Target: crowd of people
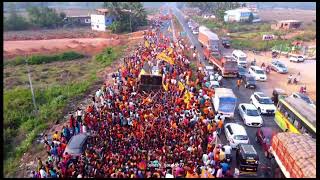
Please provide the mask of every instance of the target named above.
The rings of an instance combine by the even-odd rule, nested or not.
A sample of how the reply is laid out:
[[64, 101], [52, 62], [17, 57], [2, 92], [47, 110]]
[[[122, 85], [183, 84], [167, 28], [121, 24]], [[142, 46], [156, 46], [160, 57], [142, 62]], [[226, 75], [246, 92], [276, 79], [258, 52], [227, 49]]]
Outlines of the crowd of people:
[[[180, 40], [174, 43], [158, 31], [149, 30], [145, 35], [145, 44], [141, 43], [131, 56], [125, 57], [123, 67], [117, 70], [112, 76], [112, 84], [106, 83], [93, 95], [91, 104], [84, 110], [78, 108], [75, 115], [70, 114], [69, 124], [63, 127], [61, 132], [56, 131], [50, 140], [45, 136], [45, 144], [48, 157], [45, 161], [37, 157], [37, 169], [32, 172], [34, 178], [45, 178], [52, 177], [67, 178], [71, 177], [78, 178], [144, 178], [199, 177], [206, 178], [215, 177], [219, 178], [236, 176], [239, 174], [230, 168], [230, 164], [226, 162], [226, 152], [231, 150], [229, 146], [222, 146], [217, 140], [223, 129], [223, 117], [215, 114], [209, 99], [214, 95], [214, 90], [203, 85], [206, 81], [206, 73], [204, 69], [200, 68], [195, 71], [191, 68], [189, 58], [184, 55], [187, 46]], [[158, 67], [163, 79], [163, 84], [160, 88], [146, 92], [139, 88], [139, 74], [145, 63]], [[71, 137], [80, 133], [86, 133], [90, 134], [83, 154], [74, 158], [64, 151]], [[173, 59], [174, 63], [158, 59], [157, 55], [163, 52]]]

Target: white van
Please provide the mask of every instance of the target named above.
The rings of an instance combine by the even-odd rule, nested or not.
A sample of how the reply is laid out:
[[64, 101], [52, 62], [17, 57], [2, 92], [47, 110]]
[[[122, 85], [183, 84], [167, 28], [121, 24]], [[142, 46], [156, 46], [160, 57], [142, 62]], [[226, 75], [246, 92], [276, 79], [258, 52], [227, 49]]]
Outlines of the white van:
[[235, 50], [232, 52], [232, 56], [237, 60], [238, 66], [247, 67], [247, 56], [243, 51], [239, 50]]

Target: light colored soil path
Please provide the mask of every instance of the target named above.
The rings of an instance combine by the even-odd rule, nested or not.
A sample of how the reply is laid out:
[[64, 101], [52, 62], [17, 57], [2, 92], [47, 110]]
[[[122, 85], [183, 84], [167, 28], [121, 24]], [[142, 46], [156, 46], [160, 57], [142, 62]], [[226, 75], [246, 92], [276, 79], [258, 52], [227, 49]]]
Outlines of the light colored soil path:
[[[279, 58], [288, 68], [289, 72], [288, 74], [280, 74], [274, 71], [270, 71], [272, 72], [266, 77], [268, 78], [267, 82], [258, 82], [259, 86], [267, 92], [267, 94], [271, 96], [273, 89], [277, 87], [285, 90], [289, 94], [299, 91], [300, 85], [306, 84], [307, 89], [307, 93], [313, 101], [316, 101], [316, 60], [307, 60], [302, 63], [297, 63], [291, 62], [285, 57], [283, 56]], [[263, 61], [266, 65], [270, 64], [272, 60], [271, 56], [271, 52], [264, 53], [263, 51], [260, 55], [255, 55], [251, 52], [247, 52], [249, 62], [251, 62], [255, 56], [257, 63], [260, 67]], [[301, 74], [301, 82], [297, 85], [291, 85], [293, 84], [288, 85], [287, 82], [289, 74], [293, 74], [294, 78], [299, 71]]]

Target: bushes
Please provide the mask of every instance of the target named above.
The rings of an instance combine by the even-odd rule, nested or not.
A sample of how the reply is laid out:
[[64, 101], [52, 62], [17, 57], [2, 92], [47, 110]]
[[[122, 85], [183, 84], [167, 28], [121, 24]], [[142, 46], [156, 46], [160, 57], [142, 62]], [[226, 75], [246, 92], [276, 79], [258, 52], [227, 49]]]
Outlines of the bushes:
[[236, 49], [251, 50], [264, 51], [269, 50], [273, 47], [277, 45], [289, 46], [291, 41], [277, 40], [266, 42], [268, 41], [255, 41], [244, 39], [246, 40], [234, 39], [232, 40], [231, 41], [231, 46]]
[[50, 28], [55, 28], [63, 25], [63, 20], [66, 16], [66, 14], [62, 12], [63, 13], [58, 14], [55, 9], [46, 7], [32, 7], [27, 9], [28, 15], [29, 16], [28, 21], [22, 16], [17, 14], [16, 10], [14, 6], [11, 6], [9, 10], [9, 14], [8, 18], [4, 17], [3, 22], [4, 20], [3, 27], [5, 31], [16, 30], [25, 30], [29, 29], [33, 27]]
[[293, 39], [299, 41], [311, 41], [315, 39], [316, 37], [316, 32], [308, 31], [309, 32], [305, 32], [302, 34], [294, 37]]
[[35, 55], [28, 57], [16, 57], [15, 59], [6, 61], [4, 64], [5, 65], [18, 65], [25, 64], [25, 59], [27, 58], [28, 63], [32, 65], [40, 64], [45, 63], [49, 63], [57, 61], [68, 61], [85, 57], [85, 56], [76, 52], [70, 51], [72, 52], [65, 52], [61, 54], [51, 55]]
[[[37, 134], [46, 128], [48, 122], [54, 122], [63, 116], [61, 113], [67, 102], [71, 98], [80, 95], [86, 91], [94, 81], [90, 80], [91, 81], [85, 81], [78, 83], [61, 86], [52, 86], [42, 90], [38, 89], [35, 90], [35, 95], [37, 100], [38, 111], [38, 115], [33, 114], [33, 107], [30, 89], [26, 88], [18, 88], [13, 90], [9, 90], [4, 92], [4, 156], [5, 160], [9, 158], [14, 158], [20, 157], [29, 148]], [[12, 144], [13, 140], [19, 134], [26, 134], [26, 139], [20, 144]], [[6, 163], [5, 167], [9, 168], [11, 165]], [[5, 173], [11, 170], [5, 169]]]
[[107, 66], [111, 65], [113, 61], [115, 61], [121, 54], [120, 50], [126, 47], [121, 46], [123, 47], [117, 48], [111, 48], [109, 47], [105, 49], [104, 50], [103, 52], [95, 56], [95, 60], [102, 64], [102, 65]]

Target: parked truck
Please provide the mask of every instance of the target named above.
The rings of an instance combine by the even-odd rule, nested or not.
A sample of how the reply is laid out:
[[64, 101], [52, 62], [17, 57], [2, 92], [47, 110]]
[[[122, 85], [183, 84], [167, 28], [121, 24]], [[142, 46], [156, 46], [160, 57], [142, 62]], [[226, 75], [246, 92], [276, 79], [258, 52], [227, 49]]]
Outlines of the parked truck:
[[236, 108], [237, 98], [233, 92], [232, 89], [224, 88], [216, 88], [214, 97], [212, 97], [212, 102], [216, 113], [219, 113], [223, 115], [224, 117], [229, 118], [233, 118], [235, 109]]
[[218, 35], [210, 31], [207, 27], [203, 26], [200, 26], [199, 29], [198, 39], [199, 41], [203, 46], [204, 47], [215, 53], [218, 52], [219, 52], [219, 39]]
[[238, 73], [238, 68], [237, 61], [230, 55], [225, 55], [223, 56], [219, 54], [217, 54], [211, 51], [207, 48], [204, 48], [204, 55], [206, 59], [207, 60], [213, 64], [214, 64], [216, 68], [220, 71], [223, 77], [236, 77]]
[[286, 178], [316, 178], [316, 141], [311, 137], [307, 135], [303, 134], [298, 134], [290, 132], [282, 132], [273, 136], [270, 151], [273, 155], [276, 163], [279, 166], [272, 169], [274, 169], [279, 167]]

